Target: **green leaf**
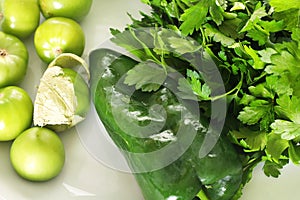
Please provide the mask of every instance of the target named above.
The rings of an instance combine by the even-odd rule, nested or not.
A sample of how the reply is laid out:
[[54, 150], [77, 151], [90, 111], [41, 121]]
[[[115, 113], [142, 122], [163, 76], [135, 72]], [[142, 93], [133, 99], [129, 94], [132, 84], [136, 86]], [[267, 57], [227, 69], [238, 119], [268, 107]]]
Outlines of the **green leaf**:
[[242, 105], [248, 105], [249, 104], [256, 99], [255, 97], [246, 93], [245, 93], [241, 99], [240, 98], [239, 104]]
[[180, 14], [178, 10], [179, 10], [177, 3], [174, 1], [168, 2], [165, 0], [164, 0], [163, 7], [164, 7], [166, 12], [169, 16], [179, 18], [179, 16]]
[[[271, 124], [271, 128], [273, 129], [274, 133], [281, 135], [281, 138], [288, 140], [292, 140], [300, 136], [300, 98], [296, 96], [292, 96], [291, 98], [287, 95], [283, 95], [278, 98], [276, 102], [278, 104], [275, 108], [276, 113], [283, 119], [279, 119], [275, 120], [275, 122]], [[288, 118], [290, 121], [286, 120], [282, 120], [284, 119]]]
[[234, 18], [236, 19], [231, 19], [223, 21], [223, 23], [218, 27], [221, 32], [225, 35], [232, 38], [232, 39], [243, 38], [244, 33], [239, 33], [238, 31], [242, 22], [243, 21], [239, 18]]
[[183, 35], [187, 35], [192, 34], [195, 30], [199, 30], [202, 24], [205, 22], [208, 11], [211, 4], [211, 0], [201, 0], [195, 5], [185, 10], [183, 14], [181, 15], [179, 20], [184, 22], [180, 25], [179, 29], [181, 30], [181, 31]]
[[[282, 20], [284, 21], [285, 29], [286, 30], [292, 31], [295, 27], [299, 27], [300, 23], [299, 19], [300, 9], [298, 8], [293, 8], [291, 9], [290, 9], [279, 12], [278, 11], [273, 14], [274, 19], [278, 20], [278, 21]], [[284, 1], [281, 2], [285, 3]]]
[[254, 12], [253, 12], [247, 22], [242, 28], [239, 33], [246, 32], [247, 32], [247, 36], [258, 42], [259, 45], [262, 46], [270, 43], [270, 33], [274, 32], [278, 32], [283, 30], [285, 26], [283, 20], [278, 20], [280, 21], [274, 20], [269, 20], [267, 21], [263, 19], [265, 17], [269, 15], [266, 11], [266, 10], [265, 6], [261, 6], [260, 2], [256, 4], [256, 7]]
[[195, 71], [189, 70], [187, 70], [187, 78], [180, 78], [178, 84], [179, 84], [178, 87], [180, 97], [185, 99], [198, 100], [208, 100], [210, 99], [211, 91], [210, 87], [206, 84], [202, 84], [201, 81], [203, 81], [200, 74]]
[[287, 118], [296, 123], [300, 125], [300, 97], [294, 96], [291, 97], [291, 99], [288, 95], [284, 95], [279, 98], [278, 98], [276, 102], [277, 102], [278, 106], [275, 107], [276, 112], [283, 118]]
[[184, 36], [185, 35], [193, 34], [193, 32], [199, 30], [203, 24], [207, 21], [207, 18], [208, 14], [217, 25], [221, 25], [221, 24], [224, 19], [223, 15], [224, 11], [221, 5], [217, 5], [221, 2], [220, 1], [210, 0], [200, 0], [198, 3], [184, 10], [184, 13], [180, 16], [179, 20], [183, 22], [182, 23], [179, 28]]
[[174, 32], [170, 31], [163, 31], [166, 29], [164, 29], [161, 31], [156, 29], [152, 29], [154, 30], [150, 31], [153, 36], [154, 40], [154, 46], [153, 51], [157, 54], [162, 56], [162, 58], [165, 54], [169, 54], [169, 48], [168, 48], [166, 43], [167, 41], [165, 35], [160, 34], [166, 32], [166, 36], [167, 34], [168, 36], [172, 33]]
[[272, 128], [275, 134], [277, 134], [281, 135], [281, 138], [287, 140], [292, 140], [300, 136], [300, 124], [296, 124], [296, 123], [290, 121], [277, 119], [276, 121], [271, 124], [271, 128]]
[[265, 71], [270, 74], [280, 75], [286, 72], [293, 74], [297, 76], [299, 73], [299, 60], [293, 55], [289, 52], [285, 50], [283, 50], [279, 53], [281, 54], [274, 54], [271, 56], [271, 60], [273, 64], [266, 67]]
[[235, 130], [231, 131], [231, 133], [234, 137], [238, 139], [242, 139], [240, 142], [241, 145], [245, 147], [247, 152], [261, 151], [262, 150], [265, 148], [267, 141], [267, 136], [265, 132], [257, 131], [253, 131], [249, 129], [245, 128], [241, 128], [237, 131]]
[[[211, 16], [213, 21], [218, 25], [220, 25], [224, 19], [223, 14], [222, 14], [224, 11], [220, 5], [219, 7], [216, 3], [212, 3], [209, 9], [209, 12]], [[215, 2], [217, 2], [216, 0]]]
[[265, 65], [265, 63], [261, 61], [260, 57], [258, 55], [257, 51], [251, 48], [252, 47], [244, 46], [245, 52], [253, 59], [254, 63], [252, 67], [255, 69], [264, 69]]
[[272, 132], [267, 136], [266, 153], [271, 156], [272, 160], [273, 160], [278, 163], [280, 158], [282, 154], [289, 146], [289, 141], [284, 139], [282, 139], [280, 135], [276, 134], [273, 132]]
[[282, 76], [278, 76], [272, 75], [266, 78], [266, 81], [268, 86], [273, 92], [278, 93], [276, 94], [280, 96], [285, 95], [291, 95], [293, 94], [293, 90], [291, 86], [291, 82], [288, 77], [283, 75]]
[[293, 144], [295, 143], [290, 142], [290, 145], [288, 153], [289, 153], [289, 157], [292, 161], [294, 164], [299, 165], [300, 163], [300, 146], [298, 145]]
[[218, 54], [218, 55], [223, 61], [227, 61], [227, 56], [225, 52], [224, 51], [220, 51]]
[[228, 6], [228, 1], [226, 0], [216, 0], [215, 3], [215, 4], [219, 6], [224, 10], [226, 10]]
[[[284, 50], [280, 52], [280, 57], [278, 54], [274, 55], [271, 57], [272, 63], [276, 64], [277, 65], [286, 66], [290, 72], [295, 72], [293, 71], [299, 70], [299, 60], [296, 56], [297, 51], [298, 51], [297, 49], [292, 49], [292, 51], [296, 50], [294, 51], [296, 52], [286, 51]], [[282, 59], [284, 60], [279, 60]]]
[[219, 42], [225, 46], [230, 46], [234, 44], [235, 42], [235, 40], [225, 35], [217, 29], [213, 27], [209, 24], [205, 24], [204, 27], [205, 27], [204, 31], [205, 29], [205, 34], [210, 37], [212, 37], [214, 41]]
[[274, 6], [275, 11], [278, 12], [285, 11], [293, 8], [298, 9], [300, 9], [300, 1], [298, 0], [291, 0], [287, 1], [277, 0], [270, 0], [269, 3], [273, 8]]
[[267, 87], [265, 83], [260, 83], [262, 84], [259, 84], [255, 86], [250, 86], [249, 89], [250, 92], [253, 96], [260, 97], [273, 99], [274, 97], [274, 93], [271, 89]]
[[242, 111], [239, 113], [238, 118], [239, 120], [245, 124], [250, 125], [254, 125], [261, 121], [262, 119], [266, 120], [270, 122], [273, 120], [272, 111], [273, 107], [272, 106], [268, 101], [260, 100], [255, 100], [250, 103], [250, 106], [248, 106], [244, 107]]
[[258, 9], [257, 7], [256, 9], [251, 15], [249, 19], [242, 29], [239, 31], [242, 32], [248, 31], [254, 28], [256, 23], [259, 22], [260, 19], [268, 15], [265, 10], [265, 7], [264, 6], [260, 7], [260, 4], [261, 3], [257, 4]]
[[265, 62], [266, 63], [271, 63], [271, 56], [277, 53], [277, 51], [272, 48], [266, 48], [257, 52], [260, 56], [261, 61]]
[[253, 27], [255, 28], [253, 28], [249, 30], [248, 30], [246, 35], [251, 38], [255, 41], [257, 41], [260, 46], [264, 45], [268, 39], [269, 35], [267, 33], [257, 29], [258, 28]]
[[[291, 36], [293, 40], [298, 41], [298, 46], [300, 43], [300, 28], [299, 27], [295, 27], [292, 31], [292, 35]], [[299, 12], [299, 17], [300, 15], [300, 10]]]
[[[112, 33], [114, 33], [115, 34], [113, 38], [111, 38], [111, 41], [117, 45], [124, 48], [125, 49], [129, 52], [141, 59], [144, 60], [152, 56], [147, 53], [148, 48], [146, 49], [144, 49], [145, 45], [144, 45], [137, 40], [134, 31], [127, 31], [119, 32], [115, 30], [111, 29]], [[153, 42], [152, 36], [148, 35], [143, 35], [144, 39], [141, 39], [141, 41]], [[148, 46], [153, 46], [153, 44], [152, 44]]]
[[298, 43], [295, 41], [292, 40], [287, 42], [278, 43], [274, 45], [275, 48], [278, 52], [285, 51], [289, 52], [292, 56], [293, 55], [295, 60], [298, 61], [300, 60], [300, 50], [299, 43]]
[[280, 169], [282, 169], [282, 165], [272, 162], [268, 161], [266, 161], [263, 167], [264, 172], [266, 176], [270, 177], [271, 176], [277, 178], [278, 178], [280, 174], [281, 174]]
[[211, 90], [210, 88], [207, 84], [203, 84], [201, 89], [201, 93], [199, 93], [199, 95], [201, 98], [206, 100], [207, 98], [208, 100], [211, 94]]
[[241, 10], [245, 10], [246, 8], [245, 4], [241, 2], [234, 2], [234, 3], [231, 9], [229, 10], [232, 11]]
[[160, 88], [160, 87], [166, 79], [167, 75], [162, 67], [161, 67], [155, 63], [150, 61], [145, 61], [147, 62], [141, 62], [138, 64], [133, 68], [127, 72], [127, 76], [125, 78], [124, 83], [130, 85], [135, 85], [136, 90], [137, 89], [142, 89], [142, 91], [148, 91], [146, 92], [155, 91]]
[[178, 91], [178, 96], [180, 96], [180, 98], [185, 99], [196, 100], [194, 101], [198, 100], [198, 98], [194, 92], [189, 82], [184, 78], [180, 78], [178, 82], [178, 87], [179, 93]]
[[268, 32], [275, 32], [282, 31], [284, 28], [284, 22], [283, 20], [279, 21], [274, 20], [270, 21], [266, 21], [262, 20], [257, 23], [260, 24], [264, 29], [265, 30]]
[[184, 38], [176, 37], [172, 36], [167, 39], [169, 44], [172, 49], [173, 47], [173, 51], [179, 54], [180, 55], [187, 53], [190, 53], [198, 51], [201, 47], [199, 44], [195, 43], [195, 41]]

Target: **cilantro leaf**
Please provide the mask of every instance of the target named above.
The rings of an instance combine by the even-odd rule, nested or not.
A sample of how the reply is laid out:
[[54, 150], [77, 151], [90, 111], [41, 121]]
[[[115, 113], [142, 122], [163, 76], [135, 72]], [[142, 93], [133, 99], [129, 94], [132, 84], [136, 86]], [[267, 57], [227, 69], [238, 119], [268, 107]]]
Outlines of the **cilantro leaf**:
[[268, 32], [276, 32], [280, 31], [284, 29], [284, 24], [283, 20], [279, 21], [274, 20], [270, 21], [267, 21], [261, 20], [257, 23], [259, 24]]
[[263, 20], [263, 18], [269, 15], [266, 11], [266, 7], [265, 6], [261, 6], [261, 2], [259, 2], [256, 6], [254, 11], [251, 15], [247, 22], [244, 26], [240, 31], [241, 33], [243, 32], [247, 32], [247, 36], [251, 38], [255, 41], [257, 41], [260, 46], [271, 43], [270, 40], [270, 33], [275, 32], [282, 31], [284, 27], [284, 21], [282, 20], [276, 21], [278, 20], [270, 20], [272, 21], [267, 20]]
[[283, 119], [276, 119], [271, 125], [272, 130], [273, 129], [274, 133], [281, 135], [282, 138], [288, 140], [292, 140], [300, 136], [300, 106], [299, 108], [300, 102], [300, 98], [295, 96], [294, 95], [291, 99], [288, 95], [284, 95], [280, 97], [276, 101], [278, 105], [276, 106], [275, 107], [276, 113]]
[[261, 61], [265, 62], [266, 63], [271, 63], [271, 56], [277, 53], [277, 51], [275, 49], [271, 48], [268, 48], [258, 51], [258, 53], [261, 57], [260, 56]]
[[288, 95], [284, 95], [279, 98], [278, 98], [276, 102], [277, 102], [278, 106], [275, 107], [276, 112], [282, 117], [285, 117], [296, 123], [300, 125], [300, 97], [294, 96], [291, 97], [291, 99]]
[[269, 88], [280, 96], [285, 95], [292, 95], [294, 90], [293, 89], [291, 85], [291, 81], [290, 81], [288, 76], [283, 75], [279, 76], [278, 76], [273, 75], [266, 78], [266, 81], [269, 82], [268, 85]]
[[270, 98], [272, 99], [274, 98], [274, 94], [272, 90], [268, 89], [264, 83], [260, 84], [256, 85], [258, 86], [250, 86], [249, 89], [250, 93], [255, 96], [258, 97]]
[[280, 169], [282, 169], [282, 165], [277, 163], [272, 162], [267, 160], [264, 165], [263, 168], [265, 175], [269, 177], [271, 176], [276, 178], [279, 177], [280, 173], [281, 175]]
[[219, 26], [218, 27], [221, 33], [222, 33], [227, 36], [231, 37], [232, 39], [243, 38], [244, 34], [243, 33], [239, 33], [239, 31], [238, 31], [240, 27], [239, 27], [243, 20], [239, 18], [233, 18], [235, 19], [231, 19], [223, 21], [221, 25]]
[[257, 41], [260, 46], [264, 45], [268, 41], [269, 35], [265, 32], [258, 29], [254, 27], [253, 29], [248, 30], [246, 35], [251, 38], [255, 41]]
[[273, 132], [271, 132], [267, 137], [266, 152], [271, 158], [273, 160], [277, 163], [278, 163], [280, 158], [282, 154], [289, 146], [289, 141], [284, 139], [282, 139], [280, 135], [276, 134]]
[[200, 45], [194, 44], [196, 43], [192, 40], [190, 40], [183, 38], [171, 36], [167, 40], [170, 46], [173, 50], [175, 52], [179, 54], [180, 55], [187, 53], [191, 53], [196, 51], [200, 49], [201, 47]]
[[225, 35], [221, 32], [215, 28], [213, 27], [209, 24], [206, 24], [204, 25], [205, 29], [205, 34], [210, 37], [212, 37], [214, 41], [219, 42], [220, 42], [225, 46], [230, 46], [234, 44], [235, 42], [235, 40], [230, 37], [229, 37]]
[[267, 76], [265, 79], [266, 81], [255, 86], [250, 86], [249, 89], [250, 93], [256, 97], [269, 98], [272, 102], [275, 98], [275, 95], [290, 95], [293, 93], [293, 89], [290, 86], [290, 82], [287, 78], [286, 76], [278, 77], [280, 76], [270, 75], [272, 76]]
[[[274, 19], [278, 20], [278, 21], [282, 20], [284, 21], [285, 29], [291, 31], [296, 27], [299, 27], [300, 23], [299, 18], [299, 8], [293, 8], [279, 12], [278, 11], [273, 14]], [[285, 3], [284, 1], [281, 2]]]
[[177, 93], [179, 97], [180, 96], [183, 99], [197, 100], [198, 98], [194, 92], [189, 82], [184, 78], [180, 78], [178, 82], [178, 88], [179, 92]]
[[266, 72], [271, 74], [272, 73], [276, 75], [280, 75], [286, 72], [288, 72], [297, 76], [299, 73], [299, 62], [298, 58], [293, 55], [288, 51], [284, 50], [280, 50], [282, 51], [278, 54], [273, 54], [271, 57], [272, 65], [268, 65], [265, 70]]
[[259, 124], [261, 130], [268, 130], [269, 124], [271, 124], [274, 120], [273, 107], [274, 106], [267, 101], [258, 99], [253, 101], [252, 101], [249, 106], [244, 107], [242, 111], [241, 110], [237, 118], [243, 123], [249, 125], [254, 125]]
[[246, 8], [245, 4], [241, 2], [234, 2], [234, 3], [231, 9], [229, 10], [232, 11], [241, 10], [245, 10]]
[[[143, 60], [147, 60], [152, 55], [149, 55], [149, 48], [143, 48], [147, 46], [153, 47], [153, 40], [151, 35], [145, 33], [141, 33], [140, 37], [140, 41], [139, 42], [136, 37], [136, 32], [133, 30], [120, 32], [116, 30], [111, 29], [111, 31], [114, 35], [114, 37], [110, 39], [112, 42], [125, 49], [129, 52], [141, 59]], [[141, 41], [146, 42], [148, 43], [144, 44], [140, 42]]]
[[[298, 41], [298, 45], [300, 42], [300, 28], [298, 27], [296, 28], [294, 28], [292, 32], [292, 35], [291, 36], [294, 41]], [[300, 18], [300, 13], [299, 16]]]
[[288, 153], [289, 153], [289, 157], [292, 161], [293, 163], [297, 165], [300, 164], [300, 146], [295, 144], [291, 142], [290, 141], [290, 146], [288, 150], [289, 150]]
[[211, 3], [211, 5], [209, 9], [209, 12], [211, 16], [213, 21], [218, 25], [219, 25], [223, 22], [224, 18], [222, 14], [224, 11], [222, 7], [218, 5], [217, 4], [218, 1], [215, 1], [215, 3]]
[[257, 4], [257, 6], [255, 10], [251, 15], [249, 19], [242, 29], [239, 31], [242, 32], [248, 31], [254, 28], [255, 28], [255, 24], [260, 21], [260, 19], [268, 15], [265, 10], [265, 7], [260, 5], [262, 4], [261, 3]]
[[167, 76], [167, 75], [163, 68], [156, 64], [156, 63], [149, 61], [144, 61], [146, 62], [141, 62], [139, 63], [133, 68], [127, 72], [127, 76], [125, 78], [124, 83], [130, 85], [135, 85], [136, 90], [137, 89], [142, 89], [142, 91], [148, 91], [148, 92], [152, 91], [156, 91], [162, 85], [165, 80]]
[[211, 2], [210, 0], [203, 0], [201, 1], [200, 1], [195, 5], [185, 10], [183, 14], [181, 16], [179, 20], [183, 21], [179, 28], [184, 35], [192, 34], [195, 30], [199, 30], [202, 24], [205, 22], [209, 7], [209, 6]]
[[278, 12], [284, 11], [294, 8], [299, 9], [300, 7], [300, 1], [298, 0], [291, 0], [287, 1], [277, 0], [270, 0], [269, 3], [270, 5], [274, 7], [275, 11]]
[[243, 127], [238, 130], [239, 131], [235, 130], [231, 131], [231, 134], [236, 138], [241, 140], [239, 141], [241, 145], [245, 147], [247, 152], [251, 152], [263, 150], [265, 148], [267, 141], [267, 134], [264, 132], [258, 131], [254, 131]]
[[187, 78], [180, 78], [178, 84], [178, 90], [179, 90], [178, 94], [179, 94], [181, 98], [185, 99], [198, 100], [210, 100], [211, 90], [207, 84], [202, 84], [201, 81], [203, 81], [200, 74], [195, 71], [189, 70], [187, 70]]
[[300, 124], [296, 124], [296, 123], [290, 121], [277, 119], [276, 121], [271, 124], [271, 128], [272, 128], [275, 134], [277, 134], [281, 135], [281, 138], [287, 140], [292, 140], [300, 136]]
[[198, 3], [184, 10], [184, 13], [180, 16], [179, 20], [183, 22], [182, 23], [179, 28], [184, 36], [185, 35], [193, 34], [193, 32], [199, 30], [204, 23], [206, 22], [207, 18], [206, 18], [209, 13], [211, 17], [214, 22], [218, 25], [220, 25], [224, 19], [223, 15], [221, 14], [224, 12], [223, 8], [219, 5], [218, 5], [220, 0], [219, 1], [211, 0], [200, 0]]
[[251, 48], [252, 47], [244, 46], [244, 49], [247, 54], [253, 59], [253, 63], [254, 62], [252, 67], [255, 69], [263, 69], [265, 67], [265, 63], [261, 61], [260, 57], [258, 55], [257, 51]]

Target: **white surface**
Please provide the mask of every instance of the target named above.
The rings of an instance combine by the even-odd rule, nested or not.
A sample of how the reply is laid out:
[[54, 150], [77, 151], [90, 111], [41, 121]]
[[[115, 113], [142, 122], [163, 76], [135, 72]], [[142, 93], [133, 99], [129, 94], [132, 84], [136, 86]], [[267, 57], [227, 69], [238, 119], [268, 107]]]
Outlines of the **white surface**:
[[[107, 200], [114, 200], [118, 199], [127, 200], [141, 200], [143, 199], [132, 175], [115, 170], [102, 163], [89, 153], [82, 143], [75, 128], [67, 132], [60, 134], [65, 145], [66, 153], [66, 162], [63, 170], [61, 174], [53, 180], [42, 183], [35, 183], [26, 181], [17, 176], [10, 165], [9, 158], [9, 152], [10, 142], [0, 142], [0, 200]], [[115, 0], [111, 1], [99, 0], [94, 0], [91, 12], [82, 23], [86, 36], [86, 46], [84, 57], [87, 57], [88, 53], [106, 41], [110, 37], [109, 28], [120, 28], [125, 26], [130, 21], [126, 14], [127, 12], [138, 16], [138, 10], [146, 8], [137, 0]], [[294, 192], [298, 190], [300, 182], [300, 168], [291, 165], [287, 165], [282, 172], [282, 174], [279, 179], [268, 178], [262, 173], [261, 166], [256, 168], [252, 181], [246, 186], [242, 200], [280, 200], [284, 199], [295, 200], [300, 198]], [[23, 83], [23, 87], [27, 90], [33, 99], [34, 98], [39, 80], [46, 66], [40, 60], [35, 53], [31, 37], [26, 43], [30, 52], [30, 63], [26, 78]], [[87, 136], [92, 134], [97, 125], [90, 121], [86, 121], [83, 127], [95, 126], [86, 130]]]

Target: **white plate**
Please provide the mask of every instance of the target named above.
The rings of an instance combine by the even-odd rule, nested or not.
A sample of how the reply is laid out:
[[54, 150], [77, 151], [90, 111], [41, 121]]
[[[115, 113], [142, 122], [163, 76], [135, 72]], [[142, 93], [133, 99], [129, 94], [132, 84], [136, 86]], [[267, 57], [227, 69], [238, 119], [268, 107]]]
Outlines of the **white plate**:
[[[123, 171], [116, 170], [113, 166], [94, 156], [93, 150], [105, 149], [101, 143], [93, 139], [92, 146], [90, 136], [94, 138], [95, 132], [104, 133], [95, 113], [93, 109], [85, 122], [61, 135], [66, 151], [66, 162], [63, 170], [61, 174], [53, 180], [42, 183], [35, 183], [26, 181], [17, 176], [12, 168], [9, 161], [9, 152], [10, 142], [0, 142], [0, 200], [80, 200], [114, 200], [118, 199], [127, 200], [143, 200], [139, 188], [132, 175]], [[138, 0], [115, 0], [111, 1], [99, 0], [94, 0], [91, 12], [81, 24], [86, 34], [86, 46], [84, 57], [87, 57], [89, 52], [108, 40], [111, 36], [108, 28], [121, 28], [130, 22], [127, 12], [135, 16], [139, 16], [137, 11], [148, 9]], [[261, 166], [256, 167], [252, 181], [248, 184], [244, 190], [244, 194], [241, 200], [280, 200], [284, 199], [295, 200], [299, 198], [294, 193], [299, 189], [300, 181], [300, 169], [292, 165], [288, 165], [282, 172], [282, 174], [279, 179], [268, 178], [262, 173]], [[25, 79], [22, 85], [34, 99], [38, 84], [41, 76], [46, 67], [37, 56], [34, 50], [32, 38], [25, 41], [30, 53], [29, 68]], [[104, 150], [100, 156], [110, 156], [112, 152], [107, 153]]]

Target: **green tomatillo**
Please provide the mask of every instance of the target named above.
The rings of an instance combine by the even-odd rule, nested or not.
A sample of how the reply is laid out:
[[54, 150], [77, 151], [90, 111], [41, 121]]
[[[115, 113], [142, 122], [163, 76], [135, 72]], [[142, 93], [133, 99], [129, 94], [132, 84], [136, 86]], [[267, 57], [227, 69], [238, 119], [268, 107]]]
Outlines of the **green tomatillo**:
[[59, 136], [54, 132], [46, 128], [37, 127], [33, 127], [28, 129], [23, 132], [16, 138], [12, 144], [10, 151], [10, 159], [13, 167], [18, 174], [22, 177], [28, 180], [33, 181], [46, 181], [51, 179], [58, 175], [61, 171], [64, 165], [65, 157], [65, 153], [64, 146]]
[[38, 3], [38, 0], [0, 0], [0, 15], [1, 27], [2, 31], [16, 36], [23, 39], [28, 37], [35, 31], [39, 24], [40, 20], [40, 11]]
[[9, 141], [14, 139], [26, 129], [30, 127], [32, 123], [33, 104], [31, 99], [25, 90], [19, 87], [15, 86], [8, 86], [0, 89], [0, 141]]
[[42, 13], [45, 18], [56, 17], [65, 17], [73, 19], [79, 22], [88, 14], [91, 8], [92, 2], [92, 0], [71, 0], [73, 1], [67, 0], [39, 0], [39, 2], [40, 8]]
[[54, 17], [46, 20], [38, 27], [35, 33], [34, 38], [34, 44], [36, 51], [38, 55], [44, 62], [49, 63], [55, 58], [62, 53], [72, 53], [81, 56], [84, 50], [85, 44], [85, 37], [84, 32], [79, 24], [75, 21], [71, 19], [62, 17]]
[[21, 40], [14, 36], [0, 31], [0, 88], [5, 86], [18, 84], [24, 77], [26, 73], [28, 64], [28, 51], [25, 45]]

